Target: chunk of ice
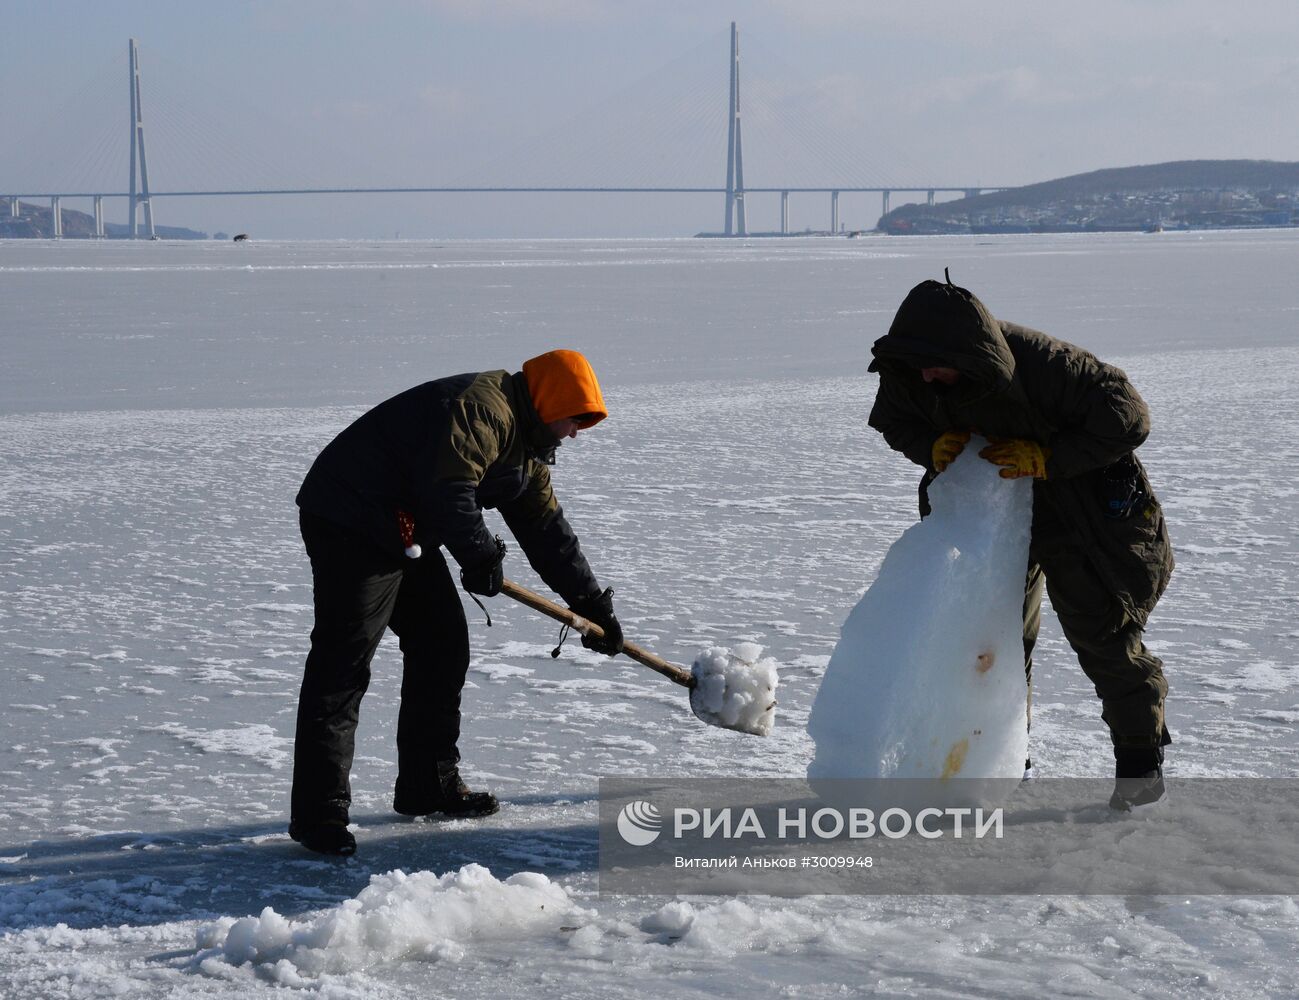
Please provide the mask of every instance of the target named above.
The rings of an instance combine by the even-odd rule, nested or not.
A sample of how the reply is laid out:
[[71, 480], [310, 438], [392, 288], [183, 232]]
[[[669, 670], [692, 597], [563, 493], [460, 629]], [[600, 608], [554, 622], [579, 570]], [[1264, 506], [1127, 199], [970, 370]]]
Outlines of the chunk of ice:
[[691, 708], [698, 717], [709, 724], [762, 736], [769, 735], [774, 724], [775, 708], [775, 692], [778, 682], [778, 664], [773, 657], [762, 658], [763, 646], [750, 642], [737, 644], [733, 651], [723, 647], [713, 646], [701, 651], [693, 663], [691, 671], [696, 683], [690, 692]]
[[1001, 480], [996, 467], [976, 455], [985, 442], [973, 437], [957, 460], [928, 487], [933, 514], [906, 530], [888, 552], [874, 583], [849, 615], [811, 710], [808, 729], [817, 747], [808, 778], [1008, 779], [1021, 777], [1027, 748], [1027, 693], [1022, 642], [1022, 609], [1032, 511], [1031, 479]]

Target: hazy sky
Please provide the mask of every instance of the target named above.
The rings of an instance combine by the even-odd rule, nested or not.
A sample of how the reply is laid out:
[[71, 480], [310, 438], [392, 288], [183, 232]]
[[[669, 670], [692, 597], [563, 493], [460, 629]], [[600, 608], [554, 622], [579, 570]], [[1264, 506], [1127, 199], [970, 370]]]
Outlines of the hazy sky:
[[[1299, 159], [1299, 5], [1279, 0], [1225, 4], [1218, 0], [1115, 0], [972, 3], [955, 0], [742, 0], [734, 3], [622, 0], [224, 0], [218, 3], [130, 0], [6, 0], [0, 31], [0, 189], [127, 189], [127, 38], [140, 40], [151, 185], [156, 190], [225, 187], [472, 183], [720, 186], [724, 183], [728, 24], [741, 27], [746, 179], [750, 186], [845, 184], [1020, 184], [1105, 167], [1191, 158]], [[157, 199], [157, 221], [264, 237], [412, 237], [686, 235], [722, 224], [722, 196], [424, 195], [333, 198]], [[828, 195], [794, 195], [790, 222], [797, 228], [829, 225]], [[843, 197], [840, 215], [851, 228], [875, 225], [879, 197]], [[754, 194], [749, 201], [750, 228], [776, 228], [778, 197]], [[108, 202], [109, 221], [125, 220], [124, 201]]]

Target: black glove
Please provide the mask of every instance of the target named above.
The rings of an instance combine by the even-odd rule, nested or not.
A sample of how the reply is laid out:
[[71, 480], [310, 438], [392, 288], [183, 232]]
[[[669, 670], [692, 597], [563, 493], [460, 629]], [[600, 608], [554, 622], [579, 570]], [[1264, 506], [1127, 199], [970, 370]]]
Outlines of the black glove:
[[503, 582], [503, 562], [506, 551], [505, 543], [497, 536], [495, 540], [495, 551], [493, 555], [470, 567], [462, 567], [460, 573], [462, 585], [467, 592], [490, 597], [500, 594]]
[[584, 647], [611, 656], [623, 651], [624, 639], [621, 626], [613, 610], [613, 588], [608, 588], [602, 592], [582, 598], [571, 603], [570, 607], [574, 612], [602, 629], [605, 635], [598, 638], [592, 635], [583, 635], [581, 641]]

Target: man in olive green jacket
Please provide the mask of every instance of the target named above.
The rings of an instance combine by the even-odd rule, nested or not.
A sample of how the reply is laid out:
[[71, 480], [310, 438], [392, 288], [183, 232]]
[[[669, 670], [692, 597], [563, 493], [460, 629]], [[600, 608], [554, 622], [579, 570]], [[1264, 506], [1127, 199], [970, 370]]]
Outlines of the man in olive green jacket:
[[1034, 477], [1033, 520], [1024, 610], [1026, 671], [1031, 681], [1031, 656], [1038, 629], [1044, 583], [1065, 634], [1101, 699], [1116, 758], [1115, 808], [1128, 809], [1162, 797], [1163, 747], [1171, 741], [1163, 718], [1167, 686], [1160, 661], [1142, 642], [1143, 629], [1172, 572], [1174, 561], [1162, 511], [1135, 452], [1151, 429], [1148, 408], [1121, 370], [1102, 362], [1083, 349], [1021, 326], [994, 319], [975, 295], [950, 283], [927, 281], [915, 287], [901, 305], [887, 334], [874, 343], [871, 370], [881, 377], [869, 422], [896, 449], [926, 470], [921, 483], [921, 516], [929, 512], [925, 488], [961, 451], [973, 431], [993, 442], [979, 454], [1002, 468], [1002, 477]]

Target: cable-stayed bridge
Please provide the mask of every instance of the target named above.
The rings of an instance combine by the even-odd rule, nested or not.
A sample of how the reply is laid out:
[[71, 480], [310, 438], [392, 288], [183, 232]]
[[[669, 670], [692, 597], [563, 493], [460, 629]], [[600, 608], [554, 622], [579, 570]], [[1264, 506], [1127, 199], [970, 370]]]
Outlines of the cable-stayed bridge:
[[[790, 233], [789, 204], [791, 194], [825, 196], [827, 232], [841, 233], [840, 195], [877, 194], [886, 214], [894, 194], [921, 195], [932, 204], [940, 194], [969, 195], [1005, 186], [917, 182], [923, 168], [905, 164], [883, 169], [869, 150], [845, 138], [851, 132], [829, 124], [826, 94], [775, 85], [750, 71], [745, 77], [742, 101], [738, 27], [730, 24], [726, 88], [720, 87], [718, 48], [715, 39], [569, 121], [474, 165], [463, 160], [457, 177], [454, 158], [438, 151], [439, 178], [425, 183], [340, 183], [323, 180], [283, 183], [284, 176], [304, 177], [300, 166], [268, 163], [256, 154], [258, 143], [239, 138], [240, 129], [253, 115], [236, 111], [234, 128], [222, 120], [224, 107], [204, 107], [201, 98], [167, 103], [168, 88], [150, 93], [148, 138], [138, 45], [132, 38], [128, 47], [130, 129], [120, 129], [102, 112], [94, 126], [66, 128], [63, 148], [47, 155], [44, 168], [0, 162], [0, 170], [29, 178], [26, 184], [0, 177], [0, 201], [17, 217], [22, 199], [49, 201], [56, 238], [62, 235], [64, 200], [90, 201], [96, 236], [105, 235], [104, 201], [125, 199], [130, 237], [154, 237], [154, 199], [318, 195], [620, 194], [717, 195], [723, 203], [721, 236], [750, 235], [747, 206], [753, 196], [779, 196], [779, 233]], [[89, 86], [91, 106], [117, 88], [101, 78]], [[106, 179], [129, 162], [126, 190]], [[349, 168], [370, 178], [380, 171], [374, 162]], [[150, 163], [164, 168], [154, 174], [172, 183], [150, 186]], [[344, 150], [316, 158], [337, 165], [348, 157]], [[698, 178], [717, 175], [726, 167], [721, 183], [700, 183]], [[31, 183], [32, 170], [51, 183]], [[747, 153], [749, 176], [758, 183], [745, 183]], [[189, 163], [176, 151], [189, 148]]]

